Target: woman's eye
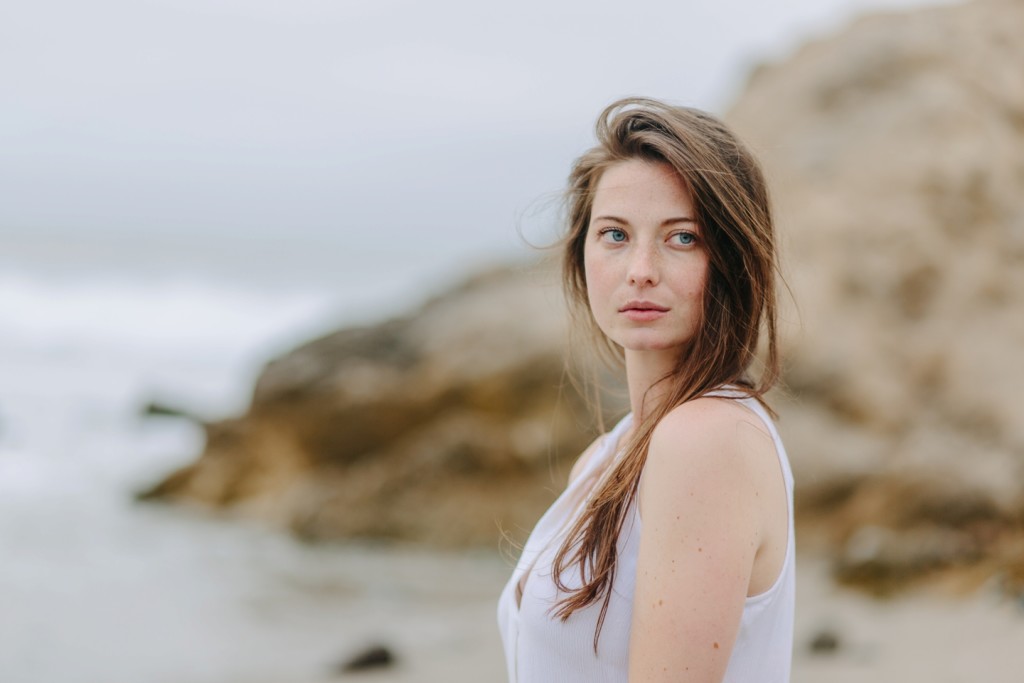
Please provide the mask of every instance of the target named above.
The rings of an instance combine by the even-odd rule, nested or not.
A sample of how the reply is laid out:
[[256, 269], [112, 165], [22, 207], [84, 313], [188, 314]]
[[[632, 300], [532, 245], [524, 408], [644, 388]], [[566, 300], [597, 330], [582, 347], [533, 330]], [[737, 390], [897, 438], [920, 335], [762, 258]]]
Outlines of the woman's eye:
[[617, 243], [624, 242], [626, 239], [626, 235], [624, 231], [619, 229], [610, 228], [602, 231], [601, 235], [609, 241]]
[[676, 234], [672, 236], [672, 239], [676, 241], [676, 243], [684, 246], [688, 246], [694, 244], [696, 240], [696, 236], [692, 233], [686, 232], [682, 232]]

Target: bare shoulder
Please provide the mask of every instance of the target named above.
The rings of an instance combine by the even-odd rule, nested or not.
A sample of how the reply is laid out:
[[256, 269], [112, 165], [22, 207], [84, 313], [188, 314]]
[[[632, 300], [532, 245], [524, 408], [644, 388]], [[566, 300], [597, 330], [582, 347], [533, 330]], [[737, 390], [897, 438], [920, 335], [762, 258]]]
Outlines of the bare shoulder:
[[766, 425], [758, 415], [735, 399], [715, 397], [702, 397], [685, 403], [673, 409], [657, 425], [652, 436], [652, 447], [659, 450], [676, 445], [683, 447], [690, 443], [696, 446], [709, 445], [720, 447], [743, 446], [753, 435], [755, 441], [769, 445], [773, 443]]
[[[641, 489], [641, 504], [645, 488], [672, 495], [683, 481], [689, 487], [708, 489], [727, 488], [740, 494], [757, 491], [778, 467], [774, 442], [763, 420], [750, 409], [732, 398], [703, 397], [682, 404], [666, 415], [655, 428], [649, 448]], [[646, 497], [661, 498], [657, 493]]]

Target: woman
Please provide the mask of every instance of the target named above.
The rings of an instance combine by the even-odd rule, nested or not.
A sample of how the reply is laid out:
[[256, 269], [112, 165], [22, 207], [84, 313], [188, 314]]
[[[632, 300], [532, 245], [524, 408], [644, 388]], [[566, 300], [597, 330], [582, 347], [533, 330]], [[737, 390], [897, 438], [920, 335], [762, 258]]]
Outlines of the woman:
[[564, 281], [570, 301], [624, 364], [632, 412], [582, 454], [571, 471], [568, 487], [537, 524], [499, 601], [499, 618], [511, 682], [692, 681], [780, 683], [789, 680], [794, 607], [794, 552], [791, 473], [786, 455], [763, 400], [777, 376], [774, 236], [766, 186], [756, 160], [720, 121], [703, 112], [644, 99], [627, 99], [612, 104], [597, 121], [598, 145], [575, 162], [568, 190], [568, 233], [564, 245]]

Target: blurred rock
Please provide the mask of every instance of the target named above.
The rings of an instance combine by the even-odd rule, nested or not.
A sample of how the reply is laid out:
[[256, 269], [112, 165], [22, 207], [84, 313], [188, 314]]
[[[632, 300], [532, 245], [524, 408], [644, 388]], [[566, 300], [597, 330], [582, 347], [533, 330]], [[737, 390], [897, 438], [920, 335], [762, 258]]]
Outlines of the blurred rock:
[[427, 302], [419, 311], [371, 327], [346, 329], [324, 336], [270, 362], [262, 372], [246, 416], [206, 425], [207, 447], [199, 460], [140, 495], [145, 499], [185, 499], [262, 516], [310, 540], [350, 537], [401, 538], [448, 545], [497, 544], [502, 530], [518, 541], [564, 485], [569, 460], [579, 454], [591, 437], [587, 410], [564, 376], [567, 325], [555, 273], [548, 267], [495, 269]]
[[981, 546], [970, 533], [941, 526], [923, 528], [919, 526], [903, 531], [868, 525], [860, 528], [847, 540], [835, 563], [835, 576], [842, 581], [866, 587], [879, 596], [886, 596], [906, 586], [915, 580], [935, 571], [960, 566], [968, 566], [980, 560], [983, 555]]
[[200, 421], [197, 417], [188, 411], [180, 407], [174, 406], [157, 401], [150, 401], [143, 406], [141, 413], [143, 417], [163, 417], [180, 418], [195, 421]]
[[1005, 0], [978, 1], [863, 18], [837, 35], [805, 46], [782, 63], [760, 67], [727, 117], [762, 155], [775, 193], [787, 275], [797, 303], [786, 314], [787, 381], [793, 397], [781, 400], [782, 428], [792, 455], [801, 517], [842, 549], [861, 545], [864, 527], [876, 529], [877, 557], [839, 563], [842, 576], [889, 586], [893, 580], [995, 556], [1019, 533], [1024, 515], [1024, 359], [1024, 41], [1024, 3]]
[[389, 647], [382, 645], [372, 645], [351, 657], [337, 667], [338, 672], [343, 674], [390, 667], [394, 665], [396, 661], [395, 655]]
[[812, 653], [817, 655], [824, 654], [832, 654], [838, 651], [840, 644], [838, 633], [830, 629], [821, 629], [814, 635], [809, 644], [809, 649]]

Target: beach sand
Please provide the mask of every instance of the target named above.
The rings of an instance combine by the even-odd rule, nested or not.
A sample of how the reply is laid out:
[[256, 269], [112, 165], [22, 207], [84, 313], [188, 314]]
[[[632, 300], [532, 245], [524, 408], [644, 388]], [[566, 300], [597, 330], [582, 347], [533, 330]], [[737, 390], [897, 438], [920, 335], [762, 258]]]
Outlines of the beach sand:
[[[930, 683], [1019, 682], [1024, 673], [1024, 606], [1001, 596], [992, 587], [961, 598], [921, 590], [883, 601], [832, 584], [824, 560], [802, 556], [798, 561], [798, 598], [792, 683], [850, 683], [868, 680]], [[444, 571], [445, 563], [431, 561], [434, 571], [423, 574], [407, 571], [385, 609], [368, 611], [365, 618], [366, 643], [382, 642], [394, 652], [397, 661], [392, 667], [324, 677], [318, 680], [365, 680], [380, 683], [505, 681], [504, 662], [495, 617], [495, 600], [509, 572], [507, 561], [489, 556], [457, 559], [450, 572]], [[835, 650], [813, 652], [810, 643], [825, 631], [835, 637]], [[404, 595], [400, 608], [393, 596]], [[361, 644], [352, 643], [354, 653]]]

